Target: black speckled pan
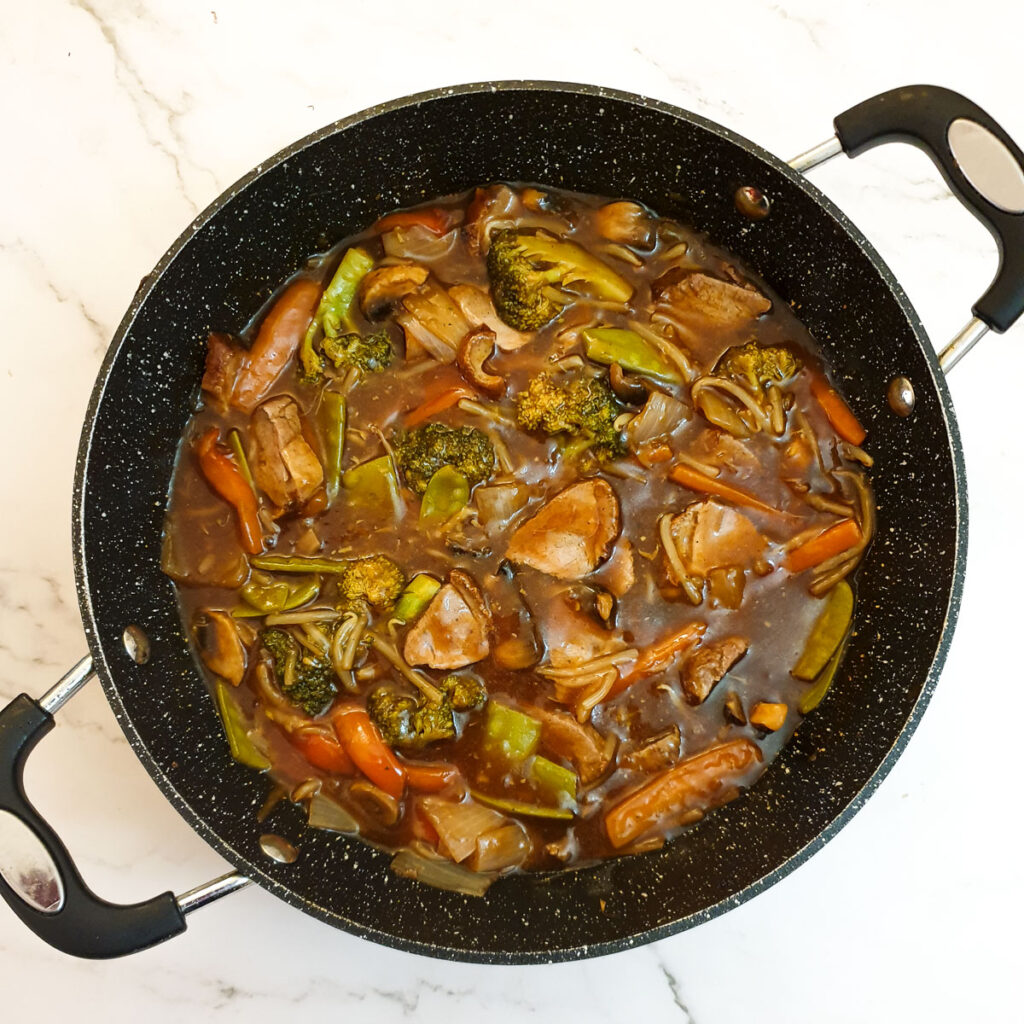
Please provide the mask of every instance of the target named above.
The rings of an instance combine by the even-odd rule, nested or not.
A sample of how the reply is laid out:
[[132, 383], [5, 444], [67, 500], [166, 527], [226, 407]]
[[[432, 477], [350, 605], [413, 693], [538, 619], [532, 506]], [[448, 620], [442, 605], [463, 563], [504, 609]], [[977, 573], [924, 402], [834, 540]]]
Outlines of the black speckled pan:
[[[772, 885], [822, 846], [858, 809], [892, 766], [927, 705], [949, 643], [961, 593], [967, 529], [964, 468], [950, 396], [921, 323], [892, 274], [856, 228], [801, 175], [767, 152], [697, 115], [633, 95], [578, 85], [510, 82], [460, 87], [399, 100], [340, 121], [285, 150], [232, 187], [195, 221], [142, 284], [112, 343], [92, 397], [80, 448], [75, 494], [74, 539], [79, 598], [95, 667], [128, 740], [165, 794], [194, 829], [240, 871], [296, 907], [346, 931], [392, 946], [437, 957], [496, 963], [530, 963], [596, 956], [661, 938], [712, 918]], [[241, 324], [307, 256], [363, 227], [388, 210], [497, 179], [539, 182], [574, 190], [639, 199], [659, 213], [694, 225], [740, 256], [792, 304], [816, 336], [869, 436], [881, 529], [860, 574], [857, 629], [832, 692], [750, 793], [716, 812], [662, 850], [564, 874], [507, 877], [480, 899], [439, 891], [392, 875], [387, 855], [351, 838], [305, 829], [297, 810], [277, 811], [273, 826], [301, 848], [295, 864], [274, 863], [261, 853], [255, 814], [267, 794], [266, 780], [231, 760], [211, 701], [183, 636], [172, 585], [159, 569], [161, 523], [178, 440], [195, 403], [208, 329]], [[170, 894], [133, 908], [89, 907], [59, 845], [54, 855], [68, 891], [67, 908], [45, 920], [1, 883], [12, 908], [50, 942], [77, 955], [111, 956], [149, 945], [185, 927]], [[771, 198], [771, 216], [755, 222], [738, 213], [732, 196], [739, 185], [755, 185]], [[894, 415], [885, 400], [889, 382], [900, 374], [913, 382], [917, 406], [907, 419]], [[131, 623], [149, 635], [152, 656], [142, 665], [128, 656], [121, 636]], [[50, 717], [29, 701], [42, 718], [20, 725], [21, 761]], [[75, 941], [51, 923], [70, 911], [91, 921]], [[55, 837], [21, 805], [16, 809], [54, 850]], [[12, 807], [20, 793], [20, 776], [0, 792], [0, 807]], [[8, 707], [0, 745], [10, 753], [12, 711]], [[128, 939], [104, 934], [120, 913]]]

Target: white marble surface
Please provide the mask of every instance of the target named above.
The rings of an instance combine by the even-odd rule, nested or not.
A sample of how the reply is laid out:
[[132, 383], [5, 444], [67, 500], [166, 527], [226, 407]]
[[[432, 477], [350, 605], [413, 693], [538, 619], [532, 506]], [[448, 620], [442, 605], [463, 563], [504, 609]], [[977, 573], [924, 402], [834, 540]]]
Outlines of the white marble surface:
[[[0, 697], [42, 693], [85, 649], [73, 586], [69, 522], [74, 458], [81, 420], [103, 351], [139, 281], [188, 221], [252, 164], [314, 128], [391, 96], [458, 81], [526, 77], [591, 81], [649, 94], [710, 116], [786, 157], [825, 137], [835, 112], [884, 88], [922, 80], [945, 84], [969, 94], [1022, 140], [1020, 6], [1010, 0], [978, 0], [952, 20], [929, 1], [636, 3], [627, 9], [521, 0], [498, 15], [456, 0], [372, 5], [244, 0], [187, 5], [168, 0], [6, 0], [0, 36], [0, 196], [0, 431], [3, 467], [0, 518]], [[45, 947], [0, 908], [0, 1009], [4, 1020], [275, 1021], [290, 1013], [318, 1020], [585, 1021], [809, 1022], [1023, 1020], [1017, 981], [1024, 896], [1020, 866], [1020, 674], [1012, 639], [1019, 633], [1020, 585], [1014, 574], [1022, 498], [1018, 402], [1024, 371], [1024, 327], [990, 338], [959, 367], [951, 384], [967, 451], [972, 523], [965, 605], [945, 673], [929, 712], [895, 770], [852, 824], [794, 875], [738, 910], [687, 934], [607, 959], [551, 967], [497, 968], [430, 961], [356, 941], [252, 889], [194, 917], [186, 935], [132, 959], [98, 964], [68, 960]], [[91, 884], [111, 900], [131, 900], [188, 887], [222, 870], [220, 861], [168, 805], [131, 752], [95, 683], [66, 709], [27, 770], [31, 794], [65, 837]], [[958, 329], [994, 269], [995, 249], [986, 232], [951, 200], [925, 157], [893, 146], [853, 162], [841, 158], [813, 175], [867, 233], [899, 276], [937, 344]]]

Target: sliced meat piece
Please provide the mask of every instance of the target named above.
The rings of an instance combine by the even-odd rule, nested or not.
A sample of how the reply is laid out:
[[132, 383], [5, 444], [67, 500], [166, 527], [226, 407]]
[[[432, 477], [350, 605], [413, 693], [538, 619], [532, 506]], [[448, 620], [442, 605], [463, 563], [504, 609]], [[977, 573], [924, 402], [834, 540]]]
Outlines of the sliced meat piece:
[[621, 632], [606, 629], [580, 608], [580, 604], [566, 593], [546, 606], [543, 610], [537, 610], [537, 619], [551, 665], [557, 669], [577, 666], [624, 648]]
[[683, 691], [689, 703], [693, 705], [699, 705], [707, 698], [713, 688], [748, 650], [748, 643], [745, 639], [733, 636], [699, 647], [684, 664], [680, 680]]
[[697, 435], [688, 453], [700, 460], [721, 468], [726, 468], [736, 472], [744, 470], [758, 471], [762, 468], [759, 460], [743, 441], [722, 430], [707, 428]]
[[533, 708], [530, 714], [542, 723], [541, 744], [550, 752], [571, 762], [578, 773], [582, 784], [589, 785], [604, 775], [612, 762], [618, 741], [614, 734], [605, 737], [592, 726], [580, 723], [571, 714], [561, 711]]
[[226, 412], [231, 399], [237, 377], [245, 358], [246, 350], [228, 334], [217, 332], [210, 332], [207, 341], [207, 350], [204, 373], [201, 386], [207, 397], [209, 404], [220, 413]]
[[620, 599], [632, 588], [636, 581], [634, 550], [632, 543], [628, 539], [620, 538], [607, 562], [603, 565], [597, 575], [597, 579], [607, 587], [611, 594]]
[[513, 351], [525, 345], [530, 339], [531, 335], [520, 332], [508, 326], [498, 317], [489, 294], [482, 289], [470, 284], [458, 284], [449, 289], [449, 295], [460, 309], [463, 315], [470, 324], [486, 326], [494, 332], [496, 346], [503, 351]]
[[681, 750], [681, 738], [677, 725], [672, 727], [656, 736], [649, 738], [619, 758], [619, 766], [647, 773], [652, 773], [666, 768], [678, 761]]
[[505, 556], [514, 563], [531, 567], [559, 579], [568, 580], [581, 578], [595, 569], [607, 556], [620, 531], [620, 514], [618, 498], [611, 485], [602, 479], [596, 478], [574, 484], [554, 496], [513, 533]]
[[457, 669], [480, 661], [489, 654], [491, 618], [485, 599], [472, 577], [459, 570], [454, 570], [407, 635], [404, 646], [404, 656], [409, 665], [424, 665], [436, 669]]
[[722, 566], [736, 566], [748, 568], [763, 555], [767, 541], [744, 514], [728, 506], [721, 505], [710, 498], [691, 504], [671, 519], [670, 529], [686, 571], [704, 577], [711, 569]]
[[424, 284], [430, 272], [427, 267], [410, 263], [403, 263], [390, 266], [378, 268], [369, 272], [363, 280], [360, 287], [360, 306], [365, 316], [370, 320], [378, 319], [388, 313], [401, 298]]
[[700, 327], [720, 329], [734, 329], [767, 312], [771, 307], [771, 301], [757, 291], [699, 273], [692, 273], [662, 289], [658, 296], [659, 303], [667, 304], [678, 314]]
[[249, 455], [251, 469], [255, 482], [278, 507], [287, 508], [304, 504], [323, 483], [323, 472], [319, 460], [303, 435], [298, 404], [290, 396], [276, 396], [261, 404], [253, 413], [250, 423], [251, 442]]

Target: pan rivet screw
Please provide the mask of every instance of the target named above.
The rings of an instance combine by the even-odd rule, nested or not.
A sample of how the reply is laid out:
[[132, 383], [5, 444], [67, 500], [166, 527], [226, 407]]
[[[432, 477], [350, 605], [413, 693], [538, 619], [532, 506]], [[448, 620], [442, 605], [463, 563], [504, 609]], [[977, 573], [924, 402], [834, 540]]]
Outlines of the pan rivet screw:
[[770, 212], [770, 199], [759, 189], [752, 186], [741, 186], [734, 194], [734, 202], [738, 211], [745, 216], [753, 220], [760, 220], [766, 218]]
[[130, 625], [125, 628], [122, 638], [125, 649], [129, 656], [138, 664], [145, 664], [149, 660], [151, 651], [150, 642], [145, 632], [139, 627], [135, 625]]
[[259, 836], [259, 844], [262, 851], [267, 857], [280, 863], [291, 864], [298, 858], [298, 849], [286, 839], [276, 834], [267, 833]]
[[916, 398], [913, 386], [907, 377], [897, 376], [890, 383], [887, 395], [889, 407], [899, 416], [906, 417], [912, 413], [915, 405]]

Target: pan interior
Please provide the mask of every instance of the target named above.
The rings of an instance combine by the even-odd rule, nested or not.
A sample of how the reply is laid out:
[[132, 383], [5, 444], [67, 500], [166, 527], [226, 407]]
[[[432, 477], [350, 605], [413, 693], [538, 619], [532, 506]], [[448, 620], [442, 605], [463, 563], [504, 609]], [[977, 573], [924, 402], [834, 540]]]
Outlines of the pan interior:
[[[704, 119], [636, 97], [580, 86], [507, 83], [448, 90], [387, 105], [332, 126], [289, 149], [227, 192], [182, 236], [140, 290], [111, 345], [83, 433], [76, 491], [76, 559], [83, 616], [107, 694], [129, 739], [157, 782], [189, 822], [239, 868], [297, 906], [341, 928], [396, 946], [443, 957], [500, 962], [564, 959], [608, 952], [692, 926], [771, 884], [835, 832], [887, 770], [922, 712], [943, 656], [959, 596], [965, 546], [962, 463], [948, 396], [919, 322], [888, 270], [843, 216], [780, 162]], [[216, 714], [182, 633], [171, 582], [159, 571], [161, 523], [177, 442], [196, 400], [208, 330], [238, 329], [301, 262], [392, 209], [494, 180], [528, 181], [641, 201], [663, 215], [690, 223], [742, 258], [788, 300], [816, 336], [868, 434], [881, 530], [859, 576], [858, 625], [834, 689], [753, 790], [660, 851], [556, 876], [521, 876], [502, 880], [481, 900], [435, 890], [390, 874], [387, 855], [347, 837], [304, 829], [297, 810], [277, 811], [273, 824], [302, 851], [293, 865], [271, 862], [260, 852], [255, 814], [267, 794], [266, 780], [231, 761]], [[755, 223], [738, 214], [732, 196], [739, 185], [756, 185], [772, 198], [771, 216]], [[886, 405], [886, 388], [898, 374], [913, 381], [918, 400], [913, 416], [901, 420]], [[152, 644], [149, 661], [138, 665], [126, 655], [121, 634], [134, 622]]]

